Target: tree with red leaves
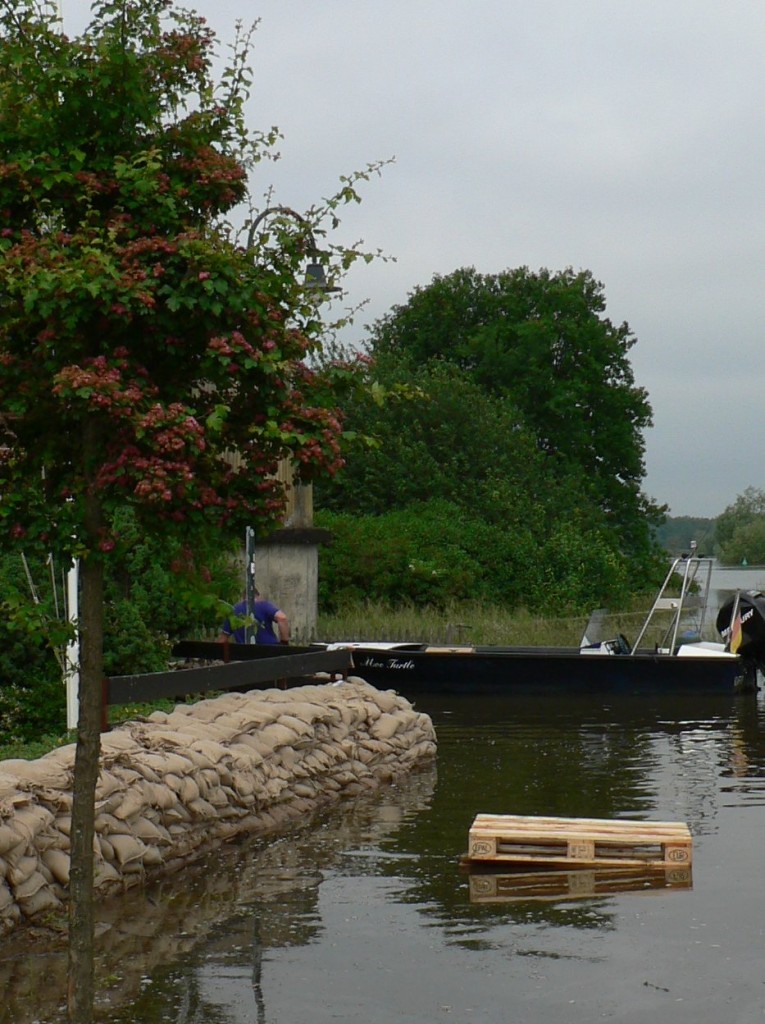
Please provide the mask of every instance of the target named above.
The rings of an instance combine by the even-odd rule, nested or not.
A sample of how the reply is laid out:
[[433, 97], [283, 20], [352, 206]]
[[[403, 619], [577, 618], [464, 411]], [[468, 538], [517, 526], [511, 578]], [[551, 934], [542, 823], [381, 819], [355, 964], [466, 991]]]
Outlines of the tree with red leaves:
[[[308, 367], [322, 329], [315, 296], [299, 281], [301, 263], [313, 250], [320, 217], [357, 198], [353, 185], [364, 173], [346, 179], [334, 200], [300, 218], [277, 217], [253, 240], [257, 253], [237, 244], [223, 217], [248, 198], [247, 172], [271, 149], [277, 133], [249, 133], [243, 116], [250, 80], [247, 60], [252, 33], [239, 32], [229, 66], [213, 81], [214, 37], [202, 19], [163, 0], [103, 0], [93, 7], [91, 26], [77, 39], [62, 34], [54, 5], [32, 0], [0, 0], [0, 545], [80, 559], [80, 701], [72, 834], [69, 1019], [89, 1021], [93, 999], [92, 962], [93, 803], [98, 771], [103, 638], [104, 565], [121, 555], [116, 510], [131, 505], [147, 533], [180, 532], [188, 538], [211, 527], [241, 529], [246, 524], [266, 531], [277, 521], [285, 499], [275, 471], [280, 459], [291, 459], [303, 481], [340, 467], [342, 431], [333, 382]], [[359, 252], [331, 250], [319, 256], [346, 268]]]

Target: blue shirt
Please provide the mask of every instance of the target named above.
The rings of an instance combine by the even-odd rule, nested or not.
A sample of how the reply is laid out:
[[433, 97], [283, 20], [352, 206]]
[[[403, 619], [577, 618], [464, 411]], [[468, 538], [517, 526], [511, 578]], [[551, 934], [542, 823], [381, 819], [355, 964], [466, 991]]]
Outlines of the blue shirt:
[[[254, 642], [258, 644], [275, 644], [279, 642], [274, 630], [275, 615], [280, 611], [271, 601], [257, 599], [252, 606], [252, 614], [255, 621], [250, 627], [251, 631], [255, 627]], [[230, 636], [235, 643], [245, 644], [245, 626], [232, 630], [230, 621], [227, 617], [223, 623], [221, 630], [225, 635]], [[247, 601], [241, 601], [234, 606], [233, 615], [243, 618], [247, 613]]]

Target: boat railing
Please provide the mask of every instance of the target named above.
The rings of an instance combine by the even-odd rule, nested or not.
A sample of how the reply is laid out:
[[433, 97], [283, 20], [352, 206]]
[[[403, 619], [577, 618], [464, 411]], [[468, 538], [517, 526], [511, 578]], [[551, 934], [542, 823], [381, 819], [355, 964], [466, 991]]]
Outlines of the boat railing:
[[684, 617], [691, 611], [698, 612], [694, 630], [701, 637], [706, 613], [712, 574], [713, 558], [693, 555], [682, 555], [673, 561], [632, 648], [635, 653], [659, 612], [672, 612], [671, 618], [659, 647], [672, 653], [676, 652]]

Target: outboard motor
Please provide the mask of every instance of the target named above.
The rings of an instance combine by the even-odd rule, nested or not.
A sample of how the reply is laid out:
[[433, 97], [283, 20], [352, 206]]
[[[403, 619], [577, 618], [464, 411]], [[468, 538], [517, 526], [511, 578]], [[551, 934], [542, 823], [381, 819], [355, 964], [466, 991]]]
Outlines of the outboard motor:
[[765, 595], [758, 591], [739, 591], [720, 607], [716, 620], [716, 627], [730, 651], [755, 664], [761, 671], [765, 671]]

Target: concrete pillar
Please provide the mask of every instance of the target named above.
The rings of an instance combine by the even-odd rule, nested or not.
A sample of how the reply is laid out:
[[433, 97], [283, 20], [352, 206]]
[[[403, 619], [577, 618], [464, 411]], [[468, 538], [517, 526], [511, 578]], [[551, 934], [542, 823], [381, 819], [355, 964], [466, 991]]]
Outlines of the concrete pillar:
[[285, 461], [280, 464], [279, 474], [287, 488], [288, 502], [283, 527], [255, 545], [255, 583], [262, 596], [280, 607], [290, 619], [292, 642], [298, 644], [309, 643], [316, 638], [318, 607], [318, 562], [319, 544], [331, 541], [331, 532], [313, 528], [312, 484], [304, 485], [295, 482], [291, 465]]
[[316, 636], [318, 601], [318, 544], [314, 542], [292, 542], [288, 530], [279, 531], [279, 537], [257, 545], [255, 551], [255, 575], [256, 585], [261, 595], [280, 607], [290, 619], [292, 642], [299, 644], [310, 643]]

